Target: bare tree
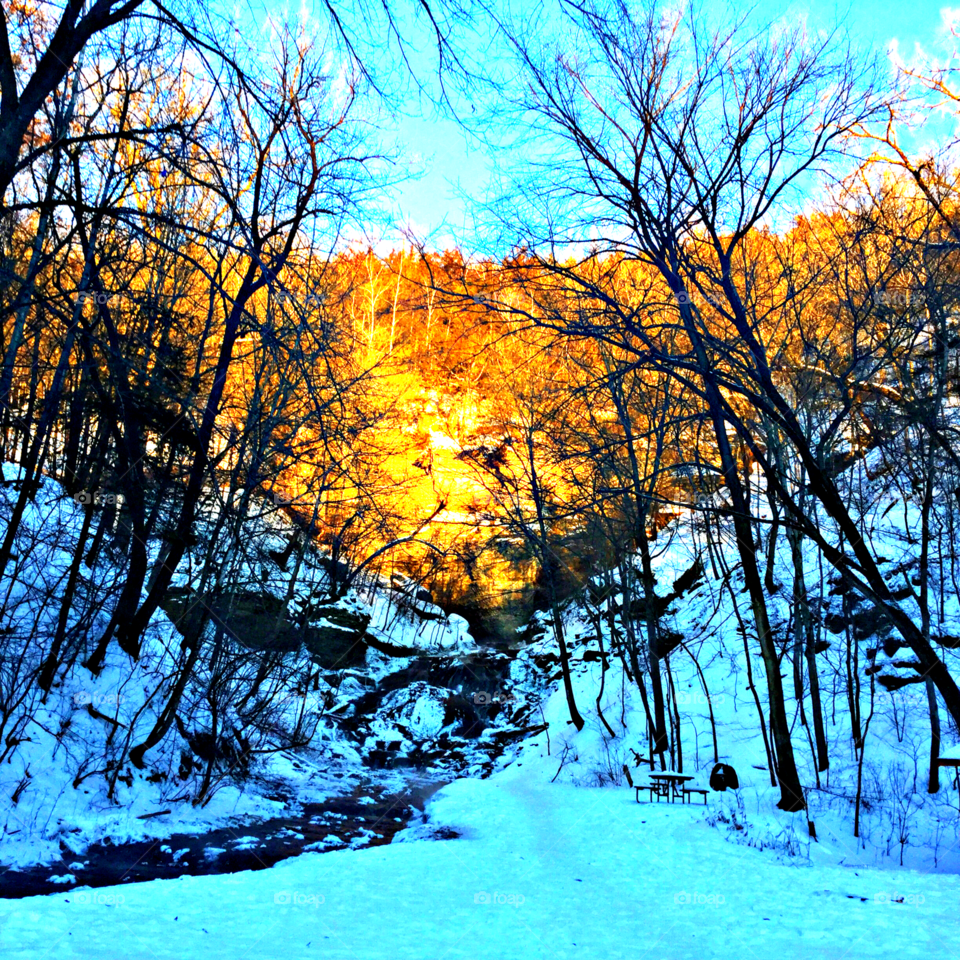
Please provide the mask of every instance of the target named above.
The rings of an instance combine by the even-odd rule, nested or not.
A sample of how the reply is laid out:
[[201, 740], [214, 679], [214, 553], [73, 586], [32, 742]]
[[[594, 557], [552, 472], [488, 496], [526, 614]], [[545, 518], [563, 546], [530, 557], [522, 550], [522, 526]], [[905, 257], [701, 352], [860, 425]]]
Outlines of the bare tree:
[[[662, 280], [662, 305], [620, 303], [591, 279], [590, 272], [567, 260], [553, 270], [586, 298], [610, 307], [610, 323], [594, 324], [595, 310], [547, 321], [568, 332], [606, 339], [669, 371], [703, 399], [712, 424], [718, 456], [766, 672], [783, 808], [799, 810], [805, 804], [795, 765], [747, 497], [729, 431], [737, 432], [755, 455], [760, 452], [751, 426], [730, 399], [732, 393], [771, 415], [803, 457], [817, 495], [831, 515], [844, 516], [842, 506], [798, 428], [795, 412], [775, 383], [763, 331], [758, 327], [747, 270], [749, 238], [826, 162], [841, 154], [845, 135], [879, 110], [868, 70], [831, 40], [811, 42], [797, 31], [766, 24], [759, 31], [750, 19], [710, 26], [704, 12], [693, 7], [679, 16], [654, 3], [636, 11], [622, 2], [570, 5], [566, 10], [577, 47], [536, 47], [518, 28], [503, 25], [527, 78], [527, 92], [516, 100], [520, 109], [534, 112], [556, 137], [556, 159], [523, 196], [524, 227], [519, 239], [536, 251], [594, 238], [597, 249], [650, 265]], [[913, 636], [939, 682], [960, 707], [960, 693], [929, 646]], [[835, 548], [830, 557], [846, 572], [850, 566]], [[881, 578], [867, 588], [873, 595], [881, 590]], [[666, 331], [682, 333], [683, 341], [663, 336]], [[554, 174], [562, 157], [563, 177]], [[859, 563], [877, 568], [866, 556]]]

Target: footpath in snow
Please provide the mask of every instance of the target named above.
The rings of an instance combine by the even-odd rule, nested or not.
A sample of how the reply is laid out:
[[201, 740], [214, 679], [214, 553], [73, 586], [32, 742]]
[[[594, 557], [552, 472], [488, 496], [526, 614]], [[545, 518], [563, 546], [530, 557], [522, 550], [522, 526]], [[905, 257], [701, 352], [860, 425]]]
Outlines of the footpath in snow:
[[436, 794], [428, 809], [431, 828], [449, 826], [461, 834], [455, 840], [412, 840], [367, 850], [304, 855], [264, 871], [124, 885], [0, 903], [0, 954], [5, 960], [58, 958], [293, 960], [315, 956], [333, 960], [523, 960], [565, 958], [653, 960], [735, 958], [746, 960], [853, 960], [860, 957], [960, 959], [960, 877], [779, 862], [773, 854], [733, 843], [701, 821], [695, 807], [636, 804], [629, 789], [593, 789], [528, 783], [516, 767], [488, 781], [460, 780]]

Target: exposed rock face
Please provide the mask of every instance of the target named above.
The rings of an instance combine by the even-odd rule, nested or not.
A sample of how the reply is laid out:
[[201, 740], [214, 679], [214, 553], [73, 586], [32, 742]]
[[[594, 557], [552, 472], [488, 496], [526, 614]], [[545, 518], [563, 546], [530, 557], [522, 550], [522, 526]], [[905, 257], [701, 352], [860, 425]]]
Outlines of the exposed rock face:
[[363, 638], [370, 621], [369, 615], [338, 607], [332, 607], [325, 611], [322, 620], [313, 621], [306, 625], [304, 643], [315, 661], [325, 667], [343, 667], [361, 665], [365, 659], [366, 645]]
[[164, 609], [186, 640], [192, 641], [208, 622], [223, 630], [226, 636], [249, 649], [277, 652], [294, 652], [303, 644], [318, 664], [331, 669], [361, 665], [364, 661], [366, 646], [362, 639], [370, 620], [369, 615], [351, 610], [339, 605], [318, 606], [311, 612], [315, 618], [305, 624], [292, 619], [282, 599], [265, 592], [239, 591], [202, 597], [185, 590], [172, 591], [164, 603]]

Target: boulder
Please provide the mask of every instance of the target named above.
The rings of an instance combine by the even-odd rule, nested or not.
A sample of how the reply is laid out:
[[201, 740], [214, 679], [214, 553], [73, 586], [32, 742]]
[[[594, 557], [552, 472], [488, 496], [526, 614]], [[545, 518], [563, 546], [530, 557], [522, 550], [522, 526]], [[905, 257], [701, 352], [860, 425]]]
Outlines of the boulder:
[[323, 617], [307, 624], [303, 639], [304, 644], [311, 654], [314, 661], [325, 667], [346, 667], [360, 665], [365, 661], [366, 645], [363, 639], [370, 621], [369, 615], [336, 606], [332, 606], [323, 611]]

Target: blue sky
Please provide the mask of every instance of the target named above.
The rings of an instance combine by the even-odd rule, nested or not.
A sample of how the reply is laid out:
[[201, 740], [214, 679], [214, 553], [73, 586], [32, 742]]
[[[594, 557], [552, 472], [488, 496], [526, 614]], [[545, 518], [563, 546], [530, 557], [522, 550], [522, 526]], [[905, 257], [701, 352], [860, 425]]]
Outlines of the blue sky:
[[[420, 179], [403, 184], [397, 191], [397, 209], [401, 219], [408, 219], [420, 230], [437, 232], [437, 240], [458, 235], [469, 218], [469, 206], [459, 195], [460, 188], [471, 194], [479, 193], [487, 179], [492, 159], [479, 145], [470, 142], [458, 125], [450, 120], [400, 117], [397, 124], [398, 134], [412, 155], [420, 157], [425, 169]], [[848, 32], [853, 42], [885, 53], [891, 42], [896, 41], [901, 55], [909, 59], [918, 43], [929, 50], [943, 35], [941, 10], [949, 5], [931, 0], [912, 0], [908, 2], [885, 2], [881, 0], [858, 0], [846, 6], [824, 1], [799, 3], [775, 0], [758, 6], [758, 12], [765, 16], [779, 13], [788, 18], [806, 16], [811, 28], [838, 22]]]
[[[417, 170], [419, 175], [396, 187], [391, 198], [384, 196], [380, 211], [385, 218], [392, 214], [398, 224], [409, 223], [420, 236], [429, 235], [432, 246], [448, 244], [469, 231], [471, 201], [462, 195], [482, 196], [497, 157], [467, 135], [456, 121], [440, 115], [425, 99], [421, 110], [412, 89], [409, 97], [396, 96], [390, 108], [381, 105], [379, 123], [389, 139], [395, 139], [406, 158], [397, 170]], [[782, 16], [789, 21], [805, 19], [812, 31], [839, 23], [853, 43], [885, 54], [893, 42], [905, 59], [911, 60], [918, 45], [932, 51], [945, 36], [941, 11], [949, 5], [935, 0], [888, 2], [884, 0], [858, 0], [839, 4], [831, 0], [762, 0], [754, 6], [760, 17]], [[435, 58], [427, 24], [415, 0], [389, 0], [413, 42], [407, 54], [426, 81], [435, 76]], [[320, 20], [326, 16], [324, 0], [249, 0], [273, 12], [298, 10]], [[524, 15], [557, 7], [557, 0], [495, 0]], [[337, 9], [364, 9], [374, 15], [379, 3], [363, 8], [353, 6], [354, 0], [345, 0]], [[481, 40], [472, 55], [481, 57], [489, 53]], [[460, 99], [460, 108], [469, 115], [469, 101]], [[709, 10], [713, 0], [700, 0]], [[382, 64], [391, 60], [390, 54], [383, 55]], [[368, 50], [379, 53], [375, 45]]]

